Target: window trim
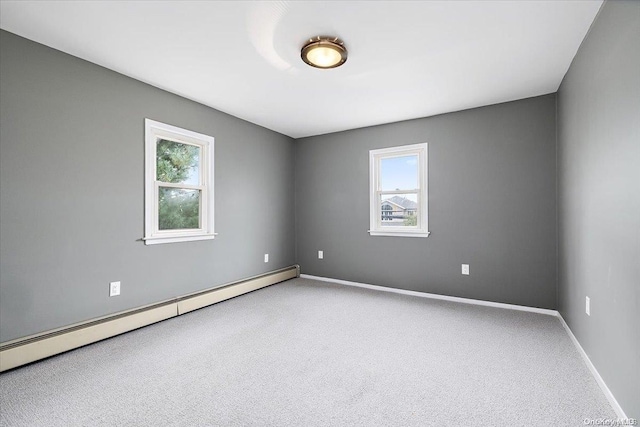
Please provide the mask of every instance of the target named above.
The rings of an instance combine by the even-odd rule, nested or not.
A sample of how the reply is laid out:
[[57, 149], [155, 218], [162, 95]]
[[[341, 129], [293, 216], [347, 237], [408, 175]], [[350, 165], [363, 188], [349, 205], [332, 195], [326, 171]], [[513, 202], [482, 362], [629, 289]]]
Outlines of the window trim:
[[[156, 121], [146, 118], [145, 123], [145, 218], [144, 241], [146, 245], [215, 239], [214, 227], [214, 141], [213, 137]], [[199, 146], [201, 150], [199, 172], [200, 170], [200, 181], [198, 185], [188, 184], [176, 184], [157, 181], [157, 145], [157, 138], [162, 138], [181, 143]], [[200, 191], [200, 228], [196, 229], [164, 230], [159, 230], [158, 204], [160, 187], [173, 187], [189, 189], [195, 189]]]
[[[428, 237], [430, 233], [428, 226], [428, 143], [423, 143], [391, 147], [369, 151], [369, 167], [370, 175], [369, 179], [370, 211], [370, 223], [369, 236], [418, 237]], [[379, 189], [381, 160], [385, 158], [401, 157], [409, 155], [418, 155], [418, 189], [409, 189], [389, 191], [383, 191]], [[418, 224], [414, 227], [401, 227], [405, 229], [390, 230], [386, 227], [382, 227], [381, 213], [381, 200], [382, 194], [402, 194], [413, 193], [417, 194], [418, 206]]]

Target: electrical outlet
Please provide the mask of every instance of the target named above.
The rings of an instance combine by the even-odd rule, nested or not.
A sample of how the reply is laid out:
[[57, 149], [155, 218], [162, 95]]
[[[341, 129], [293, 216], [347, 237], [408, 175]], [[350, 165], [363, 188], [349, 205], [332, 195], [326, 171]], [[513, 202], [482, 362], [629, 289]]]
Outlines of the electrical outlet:
[[264, 254], [264, 262], [267, 263], [269, 262], [269, 254]]
[[469, 264], [462, 264], [462, 266], [461, 271], [463, 275], [470, 275]]
[[109, 296], [111, 297], [120, 295], [120, 292], [121, 282], [119, 281], [115, 282], [110, 282], [110, 294]]
[[586, 297], [585, 304], [585, 311], [588, 316], [590, 316], [590, 299], [587, 295]]
[[322, 259], [324, 258], [324, 254], [323, 251], [319, 250], [318, 253], [318, 259]]

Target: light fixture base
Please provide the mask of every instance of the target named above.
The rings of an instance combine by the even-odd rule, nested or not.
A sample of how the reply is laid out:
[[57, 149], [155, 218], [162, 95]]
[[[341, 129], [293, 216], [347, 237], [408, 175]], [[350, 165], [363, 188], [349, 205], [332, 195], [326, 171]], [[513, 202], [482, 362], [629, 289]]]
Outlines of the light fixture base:
[[317, 36], [309, 39], [301, 49], [301, 59], [307, 64], [315, 68], [325, 69], [329, 69], [338, 67], [345, 63], [347, 59], [347, 51], [343, 41], [337, 37], [323, 36]]

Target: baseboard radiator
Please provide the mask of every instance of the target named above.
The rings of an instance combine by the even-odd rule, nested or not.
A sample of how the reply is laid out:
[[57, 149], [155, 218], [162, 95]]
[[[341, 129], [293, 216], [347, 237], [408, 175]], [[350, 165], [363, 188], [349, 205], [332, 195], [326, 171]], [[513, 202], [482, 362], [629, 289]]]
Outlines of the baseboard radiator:
[[178, 297], [154, 304], [95, 319], [58, 329], [7, 342], [0, 345], [0, 372], [4, 371], [64, 352], [183, 314], [299, 276], [299, 265], [289, 267], [238, 281], [204, 291]]

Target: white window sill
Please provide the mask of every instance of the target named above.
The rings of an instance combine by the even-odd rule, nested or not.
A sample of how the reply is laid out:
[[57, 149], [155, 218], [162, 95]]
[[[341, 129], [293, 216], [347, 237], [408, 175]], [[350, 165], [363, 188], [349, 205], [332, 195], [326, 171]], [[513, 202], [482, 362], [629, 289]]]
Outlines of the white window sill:
[[429, 236], [431, 232], [417, 232], [413, 231], [409, 232], [389, 231], [369, 230], [368, 233], [372, 236], [381, 236], [404, 237], [420, 237], [425, 238]]
[[150, 245], [170, 243], [184, 242], [193, 241], [206, 240], [210, 240], [214, 239], [217, 233], [207, 234], [184, 236], [162, 236], [148, 237], [143, 239], [146, 245]]

